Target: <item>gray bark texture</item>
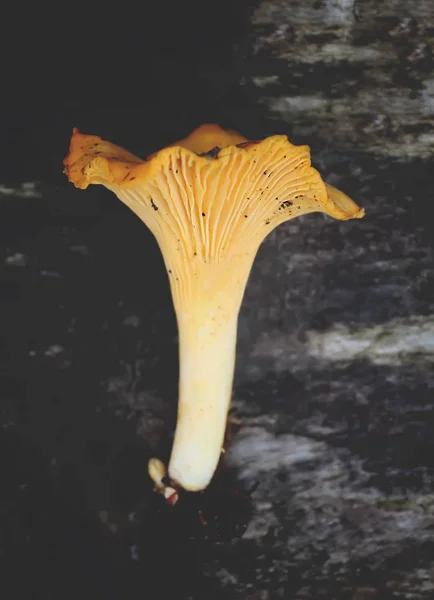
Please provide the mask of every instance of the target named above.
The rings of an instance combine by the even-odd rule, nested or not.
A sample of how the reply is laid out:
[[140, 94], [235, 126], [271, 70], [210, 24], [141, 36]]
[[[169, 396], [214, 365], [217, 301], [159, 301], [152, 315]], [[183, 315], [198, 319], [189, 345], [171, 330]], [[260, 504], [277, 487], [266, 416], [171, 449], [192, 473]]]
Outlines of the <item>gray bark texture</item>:
[[260, 3], [252, 18], [257, 37], [254, 44], [254, 52], [258, 65], [251, 79], [261, 90], [261, 101], [291, 124], [295, 135], [312, 137], [336, 148], [372, 152], [379, 156], [400, 158], [428, 158], [432, 156], [434, 144], [434, 85], [432, 69], [433, 9], [431, 2], [420, 0], [405, 2], [397, 0], [336, 0], [312, 2], [271, 0]]
[[[313, 160], [328, 182], [346, 191], [367, 211], [363, 221], [339, 223], [314, 215], [290, 222], [275, 231], [262, 248], [251, 279], [241, 319], [240, 379], [245, 381], [236, 388], [235, 408], [245, 426], [234, 440], [229, 457], [247, 480], [262, 479], [255, 496], [257, 512], [243, 543], [249, 547], [250, 569], [243, 582], [257, 590], [248, 598], [370, 599], [434, 597], [434, 472], [433, 468], [434, 348], [434, 230], [432, 222], [434, 131], [434, 3], [426, 2], [327, 0], [319, 2], [264, 0], [253, 14], [252, 48], [244, 83], [281, 131], [285, 123], [290, 141], [311, 144]], [[240, 581], [240, 570], [227, 569], [234, 581]]]

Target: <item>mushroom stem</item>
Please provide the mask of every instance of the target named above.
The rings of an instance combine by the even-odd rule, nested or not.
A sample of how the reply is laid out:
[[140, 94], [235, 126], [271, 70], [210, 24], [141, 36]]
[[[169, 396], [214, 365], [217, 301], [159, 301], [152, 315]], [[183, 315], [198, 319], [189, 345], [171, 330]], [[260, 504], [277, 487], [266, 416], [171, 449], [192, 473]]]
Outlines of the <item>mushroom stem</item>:
[[238, 309], [234, 308], [233, 314], [218, 316], [219, 308], [215, 305], [206, 315], [188, 314], [178, 319], [179, 329], [180, 361], [180, 374], [178, 415], [175, 436], [168, 470], [170, 478], [189, 491], [198, 491], [204, 489], [209, 483], [217, 466], [221, 454], [230, 402], [234, 368], [237, 331]]
[[238, 316], [243, 296], [259, 242], [252, 241], [250, 250], [241, 254], [230, 254], [225, 260], [205, 262], [197, 256], [184, 271], [182, 279], [184, 284], [180, 286], [181, 278], [172, 277], [179, 270], [179, 259], [167, 250], [163, 252], [169, 272], [178, 325], [180, 369], [178, 418], [168, 471], [170, 479], [189, 491], [199, 491], [207, 487], [218, 464], [221, 454], [231, 396], [235, 362]]

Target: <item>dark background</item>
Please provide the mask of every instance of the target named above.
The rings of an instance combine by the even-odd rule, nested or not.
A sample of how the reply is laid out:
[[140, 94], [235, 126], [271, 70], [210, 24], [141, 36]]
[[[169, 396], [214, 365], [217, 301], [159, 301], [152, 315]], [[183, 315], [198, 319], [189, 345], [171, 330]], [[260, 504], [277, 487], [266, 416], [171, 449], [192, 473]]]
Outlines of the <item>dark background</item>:
[[[434, 285], [432, 194], [434, 10], [430, 1], [238, 1], [217, 2], [66, 5], [51, 7], [11, 5], [4, 9], [1, 35], [0, 150], [1, 337], [2, 343], [0, 427], [0, 547], [5, 576], [0, 581], [4, 598], [150, 598], [271, 600], [301, 598], [351, 600], [434, 597], [434, 513], [432, 321]], [[216, 122], [254, 139], [285, 132], [293, 142], [310, 144], [314, 162], [326, 180], [348, 192], [368, 213], [363, 221], [339, 223], [314, 215], [287, 223], [271, 235], [259, 252], [240, 315], [238, 357], [233, 406], [242, 429], [233, 431], [227, 469], [203, 502], [212, 519], [205, 531], [198, 526], [196, 501], [186, 502], [180, 510], [168, 512], [153, 492], [145, 470], [149, 456], [168, 457], [175, 420], [178, 370], [176, 327], [165, 271], [157, 244], [140, 221], [104, 189], [75, 190], [61, 172], [72, 127], [106, 138], [141, 156], [184, 136], [203, 122]], [[359, 343], [371, 336], [374, 341], [359, 351], [311, 350], [330, 331]], [[243, 538], [238, 538], [246, 521], [250, 525]]]
[[72, 123], [84, 131], [97, 130], [102, 137], [116, 138], [120, 144], [129, 144], [133, 150], [146, 155], [156, 147], [182, 137], [204, 121], [220, 121], [223, 125], [245, 127], [249, 121], [241, 122], [248, 100], [237, 88], [253, 2], [235, 3], [225, 0], [215, 5], [207, 2], [143, 3], [109, 8], [97, 3], [79, 4], [65, 11], [60, 7], [56, 10], [29, 5], [23, 13], [18, 5], [7, 10], [16, 12], [9, 19], [2, 41], [3, 59], [2, 131], [6, 134], [2, 141], [2, 163], [7, 172], [15, 173], [16, 164], [22, 164], [18, 176], [39, 179], [58, 170], [59, 149], [70, 132]]

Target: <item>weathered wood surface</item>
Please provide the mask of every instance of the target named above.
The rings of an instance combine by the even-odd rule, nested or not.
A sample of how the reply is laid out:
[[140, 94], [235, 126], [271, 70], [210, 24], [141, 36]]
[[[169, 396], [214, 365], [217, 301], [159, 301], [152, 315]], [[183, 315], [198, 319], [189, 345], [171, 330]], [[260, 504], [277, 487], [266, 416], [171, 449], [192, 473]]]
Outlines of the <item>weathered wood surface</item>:
[[296, 135], [302, 137], [310, 136], [332, 147], [374, 152], [379, 155], [400, 158], [428, 158], [434, 154], [434, 77], [433, 73], [434, 13], [432, 2], [420, 0], [405, 2], [397, 0], [327, 0], [315, 2], [269, 0], [261, 3], [253, 17], [255, 36], [251, 73], [253, 81], [260, 89], [260, 101], [287, 120]]
[[[234, 441], [230, 457], [248, 482], [263, 478], [255, 495], [258, 512], [248, 532], [252, 570], [243, 582], [253, 584], [259, 598], [432, 598], [434, 594], [433, 432], [434, 386], [434, 228], [432, 224], [434, 129], [434, 72], [433, 65], [434, 3], [428, 2], [360, 1], [289, 2], [265, 0], [253, 15], [252, 50], [243, 84], [281, 129], [284, 122], [291, 140], [311, 143], [314, 162], [330, 182], [348, 191], [367, 211], [363, 221], [340, 224], [318, 216], [290, 222], [275, 232], [262, 249], [251, 280], [241, 320], [242, 358], [239, 375], [245, 383], [237, 388], [235, 406], [246, 426]], [[243, 577], [240, 569], [227, 569], [235, 581]]]

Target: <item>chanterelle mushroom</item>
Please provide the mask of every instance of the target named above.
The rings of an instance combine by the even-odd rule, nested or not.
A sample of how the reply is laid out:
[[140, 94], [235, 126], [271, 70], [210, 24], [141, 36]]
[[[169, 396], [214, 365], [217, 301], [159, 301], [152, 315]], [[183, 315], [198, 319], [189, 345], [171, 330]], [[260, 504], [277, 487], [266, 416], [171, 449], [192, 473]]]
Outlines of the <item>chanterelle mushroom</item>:
[[203, 125], [185, 139], [154, 154], [144, 161], [124, 150], [96, 136], [82, 135], [75, 128], [70, 145], [70, 152], [64, 162], [69, 180], [78, 188], [85, 189], [90, 184], [103, 184], [137, 214], [153, 233], [162, 251], [170, 282], [179, 330], [180, 375], [178, 417], [169, 470], [171, 480], [189, 491], [200, 491], [209, 484], [220, 458], [231, 394], [235, 359], [238, 313], [253, 261], [261, 242], [278, 225], [299, 215], [320, 211], [342, 220], [362, 217], [365, 213], [348, 196], [323, 182], [320, 175], [311, 165], [309, 146], [293, 146], [284, 135], [276, 135], [257, 142], [250, 141], [235, 132], [226, 131], [215, 125]]

